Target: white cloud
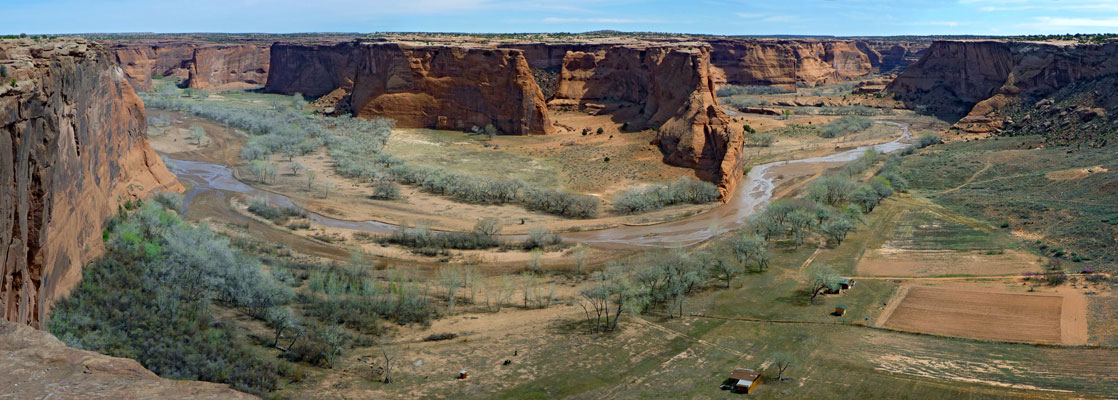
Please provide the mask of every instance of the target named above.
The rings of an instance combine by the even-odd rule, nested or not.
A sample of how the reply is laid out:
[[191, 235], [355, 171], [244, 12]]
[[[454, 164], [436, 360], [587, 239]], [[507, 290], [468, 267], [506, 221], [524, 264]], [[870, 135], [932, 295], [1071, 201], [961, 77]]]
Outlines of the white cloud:
[[1042, 29], [1059, 29], [1068, 28], [1072, 29], [1083, 28], [1118, 28], [1118, 17], [1114, 18], [1070, 18], [1048, 17], [1037, 17], [1033, 23], [1023, 24], [1024, 26]]

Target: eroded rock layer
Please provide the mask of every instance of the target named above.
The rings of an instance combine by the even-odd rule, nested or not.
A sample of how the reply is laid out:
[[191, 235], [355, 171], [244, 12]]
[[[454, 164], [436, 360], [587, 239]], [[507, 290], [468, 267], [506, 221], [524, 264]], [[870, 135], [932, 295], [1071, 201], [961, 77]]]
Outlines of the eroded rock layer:
[[782, 86], [792, 90], [797, 85], [816, 86], [858, 79], [872, 74], [893, 72], [902, 68], [915, 60], [915, 55], [928, 45], [920, 43], [836, 40], [789, 40], [728, 38], [706, 40], [712, 47], [711, 63], [713, 67], [713, 76], [716, 84], [761, 85]]
[[955, 125], [958, 130], [973, 134], [987, 134], [998, 131], [1006, 122], [1001, 112], [1005, 107], [1021, 98], [1038, 98], [1046, 96], [1077, 80], [1118, 73], [1118, 44], [1061, 46], [1048, 44], [990, 41], [936, 41], [920, 60], [907, 68], [886, 89], [902, 100], [911, 108], [959, 120]]
[[628, 108], [630, 112], [618, 111], [614, 116], [637, 128], [655, 128], [658, 133], [655, 143], [659, 146], [669, 164], [696, 169], [703, 178], [717, 183], [723, 197], [732, 193], [742, 173], [741, 147], [742, 141], [741, 133], [730, 130], [727, 115], [718, 105], [710, 63], [710, 48], [704, 44], [688, 45], [638, 46], [616, 46], [595, 52], [568, 52], [564, 59], [558, 87], [553, 104], [580, 104], [588, 102], [611, 103], [614, 108]]
[[417, 46], [394, 43], [348, 43], [331, 46], [276, 45], [272, 61], [273, 71], [265, 88], [268, 92], [289, 94], [302, 93], [315, 98], [341, 88], [347, 88], [348, 95], [342, 98], [338, 107], [360, 117], [387, 117], [396, 120], [397, 126], [465, 130], [492, 124], [501, 134], [548, 134], [554, 129], [548, 115], [544, 98], [523, 55], [519, 50], [441, 46]]
[[111, 357], [93, 352], [70, 348], [49, 333], [33, 329], [24, 325], [0, 320], [0, 382], [0, 386], [5, 389], [0, 397], [22, 399], [40, 398], [87, 399], [95, 398], [114, 399], [172, 398], [179, 399], [250, 399], [256, 397], [230, 389], [225, 385], [203, 382], [174, 380], [161, 378], [131, 359]]
[[185, 79], [185, 87], [200, 89], [209, 89], [234, 84], [261, 85], [267, 81], [270, 45], [266, 43], [216, 44], [185, 42], [172, 42], [151, 44], [141, 42], [113, 45], [113, 54], [136, 91], [153, 91], [152, 75]]
[[122, 202], [159, 190], [181, 190], [181, 186], [150, 147], [146, 137], [146, 120], [143, 104], [106, 48], [87, 41], [0, 41], [0, 62], [15, 83], [0, 86], [0, 155], [0, 229], [0, 309], [5, 319], [38, 327], [54, 300], [64, 295], [81, 279], [81, 266], [103, 251], [101, 237], [103, 224]]

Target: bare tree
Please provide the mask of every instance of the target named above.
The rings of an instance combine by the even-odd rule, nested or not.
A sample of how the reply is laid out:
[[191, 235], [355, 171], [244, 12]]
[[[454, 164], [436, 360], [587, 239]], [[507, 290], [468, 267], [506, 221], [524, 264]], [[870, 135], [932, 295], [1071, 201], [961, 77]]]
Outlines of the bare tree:
[[307, 191], [312, 190], [314, 181], [315, 181], [317, 173], [313, 170], [309, 170], [306, 175], [307, 179]]
[[391, 367], [392, 361], [394, 361], [396, 357], [393, 353], [392, 355], [389, 350], [382, 344], [380, 347], [381, 354], [384, 361], [384, 378], [383, 383], [388, 384], [392, 383], [391, 372]]
[[579, 274], [582, 274], [588, 260], [588, 249], [586, 245], [579, 243], [573, 250], [575, 263]]
[[783, 373], [791, 366], [796, 362], [795, 356], [789, 353], [785, 352], [777, 352], [773, 354], [773, 365], [777, 368], [778, 374], [778, 381], [783, 381]]

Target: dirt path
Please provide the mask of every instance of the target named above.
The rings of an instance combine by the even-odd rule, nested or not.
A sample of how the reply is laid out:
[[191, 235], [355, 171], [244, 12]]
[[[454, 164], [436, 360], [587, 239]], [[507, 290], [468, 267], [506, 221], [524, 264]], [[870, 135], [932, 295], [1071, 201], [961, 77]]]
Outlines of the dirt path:
[[702, 344], [711, 347], [719, 349], [747, 360], [753, 357], [728, 347], [717, 344], [701, 339], [690, 336], [680, 332], [678, 332], [642, 318], [634, 318], [633, 320], [644, 325], [663, 332], [673, 336], [681, 337], [689, 340], [693, 342]]
[[986, 162], [983, 168], [976, 172], [962, 183], [962, 184], [956, 187], [940, 192], [943, 194], [950, 193], [958, 190], [968, 185], [974, 181], [978, 176], [988, 170], [992, 165], [991, 157], [987, 157]]

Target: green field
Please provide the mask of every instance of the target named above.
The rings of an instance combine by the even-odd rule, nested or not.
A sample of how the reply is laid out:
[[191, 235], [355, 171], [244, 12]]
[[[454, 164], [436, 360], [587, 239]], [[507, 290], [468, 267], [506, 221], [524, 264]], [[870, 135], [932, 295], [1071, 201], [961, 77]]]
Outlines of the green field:
[[[951, 143], [905, 158], [903, 169], [906, 177], [920, 193], [949, 209], [969, 217], [986, 221], [1001, 229], [1027, 232], [1043, 237], [1030, 243], [1031, 248], [1069, 263], [1076, 268], [1089, 266], [1113, 271], [1118, 255], [1114, 250], [1118, 243], [1118, 180], [1116, 147], [1074, 149], [1064, 148], [1030, 149], [1039, 146], [1039, 137], [1016, 137]], [[1091, 173], [1066, 179], [1050, 173], [1100, 167], [1110, 172]]]

